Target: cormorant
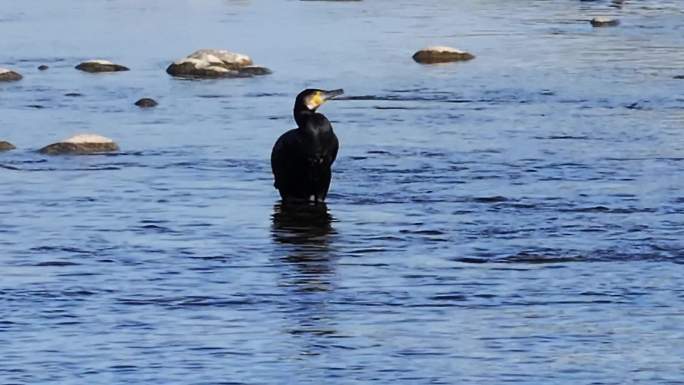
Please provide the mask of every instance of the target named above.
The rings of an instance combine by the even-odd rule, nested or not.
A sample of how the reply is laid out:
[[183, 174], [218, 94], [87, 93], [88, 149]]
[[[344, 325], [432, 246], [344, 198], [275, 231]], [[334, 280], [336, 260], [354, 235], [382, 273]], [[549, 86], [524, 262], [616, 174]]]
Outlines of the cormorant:
[[343, 89], [328, 91], [317, 89], [306, 89], [297, 96], [294, 106], [294, 117], [298, 127], [285, 132], [276, 142], [271, 153], [271, 165], [275, 180], [274, 185], [284, 201], [299, 200], [321, 202], [325, 200], [331, 182], [331, 166], [336, 158], [339, 146], [338, 140], [328, 119], [323, 115], [316, 112], [317, 108], [330, 99], [343, 94]]

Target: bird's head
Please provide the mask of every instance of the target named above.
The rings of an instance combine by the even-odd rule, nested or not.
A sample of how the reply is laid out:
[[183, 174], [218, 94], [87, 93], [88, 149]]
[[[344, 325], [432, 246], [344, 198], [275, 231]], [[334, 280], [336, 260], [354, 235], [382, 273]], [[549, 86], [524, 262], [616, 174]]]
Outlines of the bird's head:
[[295, 110], [305, 110], [314, 111], [328, 100], [332, 99], [344, 93], [343, 89], [338, 89], [329, 91], [317, 89], [306, 89], [297, 96], [295, 103]]

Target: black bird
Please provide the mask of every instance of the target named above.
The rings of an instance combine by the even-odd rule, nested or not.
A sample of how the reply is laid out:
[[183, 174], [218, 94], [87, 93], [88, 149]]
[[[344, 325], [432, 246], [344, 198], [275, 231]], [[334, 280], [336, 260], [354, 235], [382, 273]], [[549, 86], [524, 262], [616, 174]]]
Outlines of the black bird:
[[328, 91], [316, 89], [308, 89], [303, 91], [297, 96], [294, 107], [294, 117], [298, 127], [286, 132], [276, 141], [271, 154], [271, 165], [275, 180], [274, 185], [284, 201], [301, 200], [319, 202], [323, 202], [327, 195], [331, 179], [331, 167], [336, 158], [339, 146], [338, 140], [328, 119], [323, 115], [316, 112], [317, 108], [330, 99], [343, 94], [343, 89]]

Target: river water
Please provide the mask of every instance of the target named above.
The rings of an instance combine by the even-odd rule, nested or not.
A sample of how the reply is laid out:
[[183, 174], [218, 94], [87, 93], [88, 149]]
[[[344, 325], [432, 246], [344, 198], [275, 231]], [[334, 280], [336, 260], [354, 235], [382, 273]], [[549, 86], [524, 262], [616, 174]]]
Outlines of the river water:
[[[684, 81], [684, 1], [633, 1], [367, 0], [358, 2], [177, 0], [3, 1], [0, 19], [0, 65], [23, 73], [23, 81], [0, 85], [0, 139], [12, 141], [18, 149], [0, 155], [0, 384], [581, 384], [684, 384]], [[342, 142], [327, 207], [282, 207], [273, 186], [268, 157], [276, 137], [294, 125], [291, 112], [295, 95], [304, 88], [344, 88], [348, 97], [322, 106]], [[214, 81], [173, 80], [164, 71], [169, 62], [207, 46], [244, 52], [275, 72], [266, 77]], [[106, 156], [49, 157], [36, 154], [37, 148], [80, 132], [96, 132], [118, 141], [122, 152]], [[468, 63], [422, 66], [410, 59], [416, 49], [435, 44], [456, 46], [478, 56]], [[131, 72], [103, 75], [84, 74], [72, 68], [81, 60], [103, 57], [131, 67]], [[618, 28], [592, 28], [587, 20], [601, 14], [620, 18]], [[132, 103], [143, 96], [158, 99], [159, 107], [141, 111]]]

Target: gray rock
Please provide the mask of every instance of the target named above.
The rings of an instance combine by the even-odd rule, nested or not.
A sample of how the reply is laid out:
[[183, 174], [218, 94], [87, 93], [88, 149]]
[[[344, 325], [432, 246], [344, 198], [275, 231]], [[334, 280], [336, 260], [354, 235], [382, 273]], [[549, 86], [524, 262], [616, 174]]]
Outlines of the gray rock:
[[247, 77], [271, 74], [270, 70], [263, 67], [253, 66], [253, 61], [249, 56], [224, 50], [212, 49], [201, 49], [173, 63], [167, 68], [166, 72], [171, 75], [176, 77], [191, 78], [224, 78]]
[[2, 68], [0, 68], [0, 82], [4, 82], [15, 81], [21, 80], [23, 77], [22, 75], [14, 71], [8, 69]]
[[122, 65], [116, 64], [109, 61], [103, 60], [90, 60], [79, 64], [75, 68], [85, 72], [94, 73], [108, 72], [129, 71], [129, 68]]
[[168, 67], [166, 71], [168, 74], [176, 77], [191, 78], [214, 78], [235, 77], [239, 77], [239, 71], [217, 66], [205, 66], [192, 62], [175, 62]]
[[45, 65], [41, 65], [37, 67], [39, 71], [44, 71], [49, 69], [49, 66]]
[[607, 17], [594, 17], [590, 22], [593, 27], [601, 27], [616, 26], [620, 24], [620, 23], [619, 19], [615, 19]]
[[423, 64], [430, 64], [472, 60], [475, 56], [467, 52], [459, 50], [454, 48], [442, 46], [435, 46], [419, 50], [413, 55], [413, 59], [417, 62]]
[[119, 150], [118, 145], [110, 139], [98, 135], [88, 134], [80, 134], [57, 143], [51, 144], [40, 149], [39, 152], [46, 155], [81, 155], [102, 153], [111, 152], [115, 152]]
[[141, 108], [149, 108], [157, 106], [158, 104], [154, 99], [148, 98], [142, 98], [135, 102], [135, 105]]
[[0, 141], [0, 152], [12, 150], [16, 148], [15, 146], [10, 143], [6, 141]]

